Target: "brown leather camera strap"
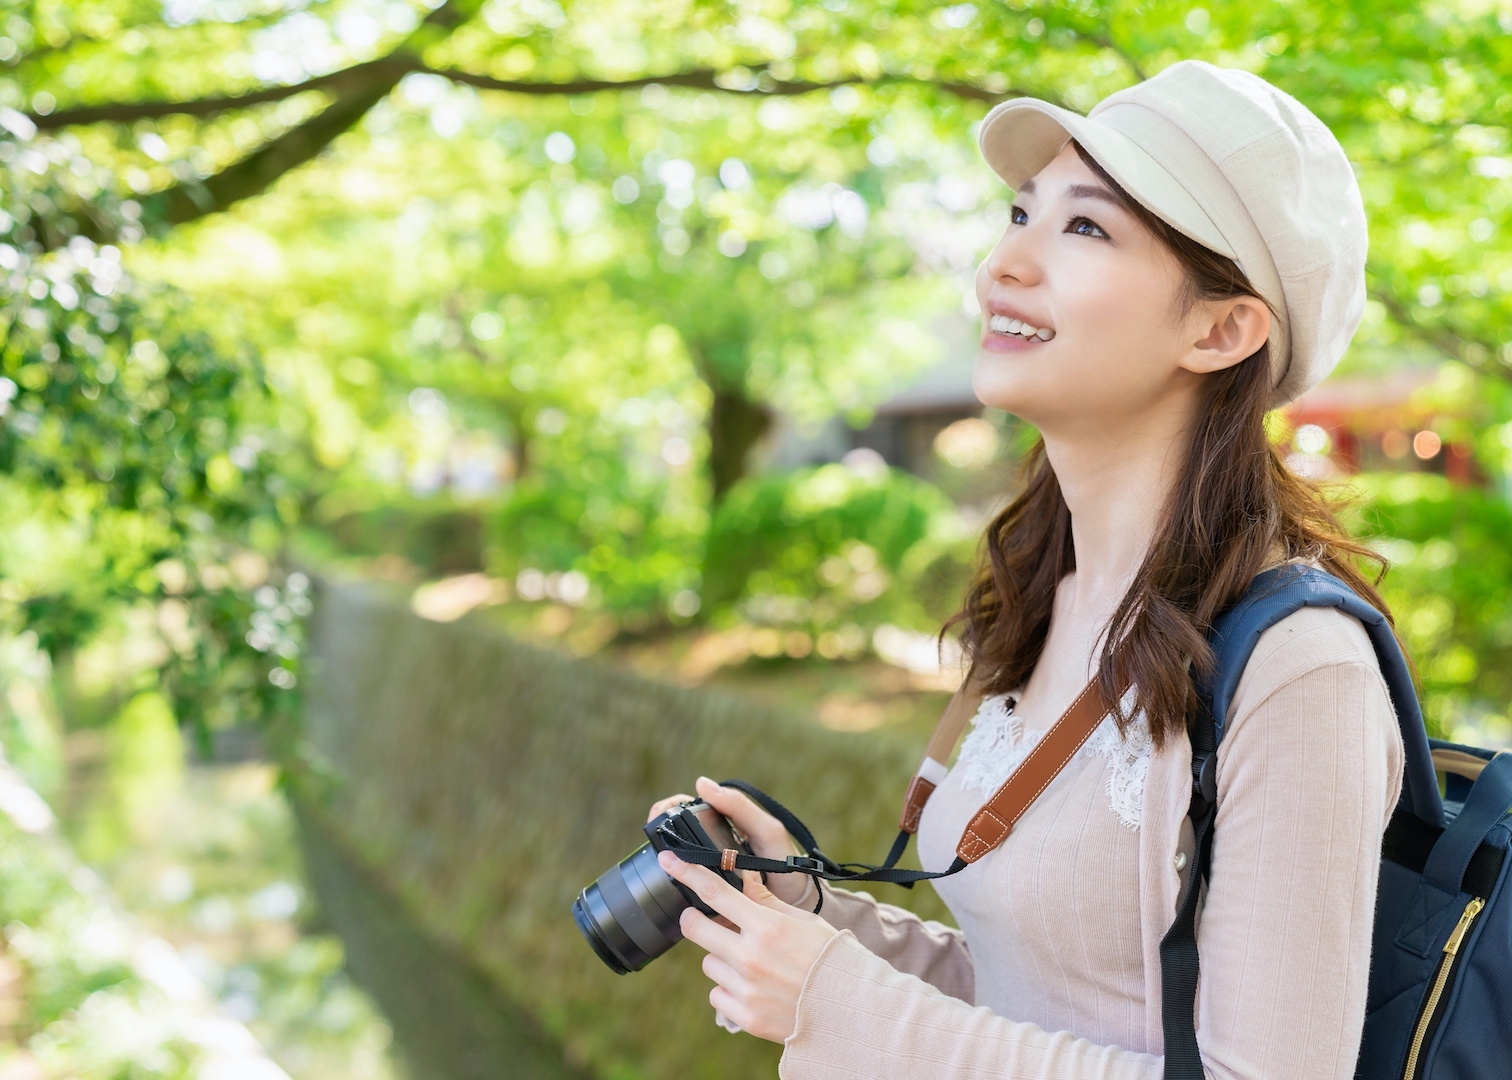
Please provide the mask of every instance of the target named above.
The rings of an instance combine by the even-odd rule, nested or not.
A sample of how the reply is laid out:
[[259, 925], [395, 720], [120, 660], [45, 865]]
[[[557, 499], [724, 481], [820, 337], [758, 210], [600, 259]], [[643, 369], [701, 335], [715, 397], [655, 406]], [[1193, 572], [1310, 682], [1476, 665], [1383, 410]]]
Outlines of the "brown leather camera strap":
[[[947, 706], [927, 746], [923, 768], [910, 780], [899, 825], [900, 830], [912, 834], [917, 831], [919, 818], [928, 799], [935, 789], [938, 779], [945, 771], [944, 763], [948, 761], [968, 722], [977, 709], [981, 696], [978, 688], [969, 677], [956, 692]], [[926, 769], [936, 777], [932, 779], [924, 774]]]
[[[1017, 821], [1085, 743], [1111, 708], [1102, 698], [1096, 678], [1079, 695], [969, 823], [955, 851], [964, 863], [973, 863], [1001, 844]], [[909, 785], [901, 825], [905, 832], [914, 833], [925, 803], [934, 790], [944, 766], [980, 699], [967, 682], [949, 704], [930, 742], [924, 765]], [[938, 774], [932, 779], [924, 775], [927, 770]]]

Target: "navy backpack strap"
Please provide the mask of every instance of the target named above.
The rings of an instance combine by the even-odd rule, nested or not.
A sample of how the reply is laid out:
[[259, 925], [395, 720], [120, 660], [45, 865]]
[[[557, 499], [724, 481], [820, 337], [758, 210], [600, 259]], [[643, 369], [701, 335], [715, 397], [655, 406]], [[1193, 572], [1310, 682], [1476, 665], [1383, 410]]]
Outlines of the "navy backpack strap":
[[1210, 696], [1216, 741], [1221, 741], [1229, 709], [1251, 653], [1264, 631], [1303, 607], [1334, 607], [1360, 621], [1372, 644], [1398, 720], [1405, 751], [1403, 804], [1422, 820], [1441, 829], [1444, 825], [1442, 805], [1420, 708], [1405, 657], [1385, 616], [1336, 577], [1316, 568], [1288, 565], [1258, 575], [1244, 599], [1216, 620], [1209, 638], [1216, 658], [1214, 677], [1205, 692]]
[[[1216, 658], [1213, 678], [1202, 688], [1203, 706], [1191, 733], [1193, 789], [1190, 811], [1196, 842], [1195, 858], [1175, 918], [1160, 946], [1162, 969], [1162, 1015], [1165, 1046], [1164, 1080], [1205, 1080], [1195, 1029], [1195, 1007], [1199, 969], [1195, 922], [1201, 886], [1211, 874], [1213, 829], [1217, 811], [1216, 751], [1224, 731], [1228, 711], [1250, 656], [1264, 631], [1303, 607], [1334, 607], [1360, 621], [1371, 640], [1398, 720], [1405, 751], [1402, 806], [1430, 825], [1444, 827], [1444, 815], [1424, 724], [1408, 668], [1387, 618], [1336, 577], [1316, 568], [1288, 565], [1258, 575], [1243, 599], [1216, 620], [1209, 637]], [[1440, 869], [1445, 877], [1465, 867], [1446, 849]], [[1467, 864], [1474, 844], [1463, 855]]]
[[1486, 766], [1471, 789], [1461, 811], [1431, 851], [1423, 870], [1423, 882], [1451, 896], [1459, 895], [1469, 863], [1493, 827], [1506, 817], [1512, 804], [1512, 755], [1497, 754]]

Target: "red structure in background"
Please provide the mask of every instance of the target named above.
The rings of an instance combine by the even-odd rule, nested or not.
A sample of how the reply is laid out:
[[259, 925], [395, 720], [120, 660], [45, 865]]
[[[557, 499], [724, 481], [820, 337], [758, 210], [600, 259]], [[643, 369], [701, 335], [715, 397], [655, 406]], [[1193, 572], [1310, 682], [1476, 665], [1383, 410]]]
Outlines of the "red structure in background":
[[1436, 367], [1403, 368], [1380, 376], [1354, 376], [1325, 381], [1282, 410], [1294, 429], [1301, 457], [1323, 463], [1325, 455], [1309, 454], [1303, 429], [1311, 425], [1328, 433], [1325, 472], [1351, 474], [1361, 471], [1428, 471], [1442, 473], [1455, 483], [1479, 483], [1485, 479], [1468, 444], [1445, 441], [1434, 427], [1449, 416], [1442, 408], [1425, 403], [1423, 394], [1437, 379]]

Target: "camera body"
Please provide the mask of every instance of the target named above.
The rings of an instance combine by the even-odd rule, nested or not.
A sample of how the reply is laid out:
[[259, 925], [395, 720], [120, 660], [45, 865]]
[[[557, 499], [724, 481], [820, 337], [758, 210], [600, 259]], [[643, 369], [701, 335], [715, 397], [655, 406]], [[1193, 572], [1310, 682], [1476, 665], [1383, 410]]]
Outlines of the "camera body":
[[[644, 827], [648, 841], [581, 891], [572, 906], [573, 917], [584, 937], [604, 963], [619, 975], [640, 970], [683, 938], [679, 922], [682, 911], [692, 906], [711, 918], [717, 915], [692, 892], [666, 874], [657, 861], [657, 853], [668, 848], [666, 831], [693, 846], [749, 852], [749, 847], [727, 819], [702, 800], [691, 800], [657, 816]], [[737, 889], [744, 887], [739, 871], [713, 871]]]

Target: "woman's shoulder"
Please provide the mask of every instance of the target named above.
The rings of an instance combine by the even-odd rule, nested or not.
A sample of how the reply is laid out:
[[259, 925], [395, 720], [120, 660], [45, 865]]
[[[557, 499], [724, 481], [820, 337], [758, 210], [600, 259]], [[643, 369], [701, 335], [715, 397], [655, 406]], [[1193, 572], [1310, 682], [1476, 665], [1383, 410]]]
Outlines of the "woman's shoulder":
[[[1311, 670], [1342, 664], [1365, 664], [1380, 671], [1376, 654], [1363, 625], [1356, 619], [1335, 608], [1303, 607], [1262, 632], [1246, 670], [1246, 677], [1265, 676], [1264, 681], [1279, 685]], [[1288, 565], [1324, 569], [1315, 561], [1303, 558], [1287, 558], [1278, 543], [1273, 548], [1261, 572]]]
[[[1318, 798], [1327, 790], [1341, 807], [1363, 798], [1355, 782], [1368, 771], [1361, 763], [1377, 762], [1383, 767], [1379, 806], [1372, 795], [1364, 804], [1379, 809], [1383, 829], [1400, 789], [1403, 748], [1396, 714], [1373, 647], [1361, 622], [1334, 608], [1302, 608], [1262, 633], [1231, 703], [1219, 752], [1219, 783], [1244, 787], [1243, 778], [1261, 776], [1305, 798]], [[1354, 778], [1350, 783], [1339, 782], [1344, 774]]]
[[1358, 619], [1332, 607], [1304, 607], [1282, 619], [1262, 633], [1255, 647], [1246, 673], [1259, 669], [1271, 672], [1273, 677], [1282, 681], [1313, 669], [1341, 664], [1362, 663], [1380, 670], [1376, 654], [1365, 629]]
[[1252, 653], [1233, 698], [1230, 722], [1236, 722], [1281, 692], [1302, 693], [1312, 709], [1320, 703], [1313, 698], [1338, 692], [1343, 678], [1348, 680], [1353, 705], [1394, 715], [1375, 651], [1361, 622], [1337, 609], [1308, 607], [1292, 613], [1262, 633]]

